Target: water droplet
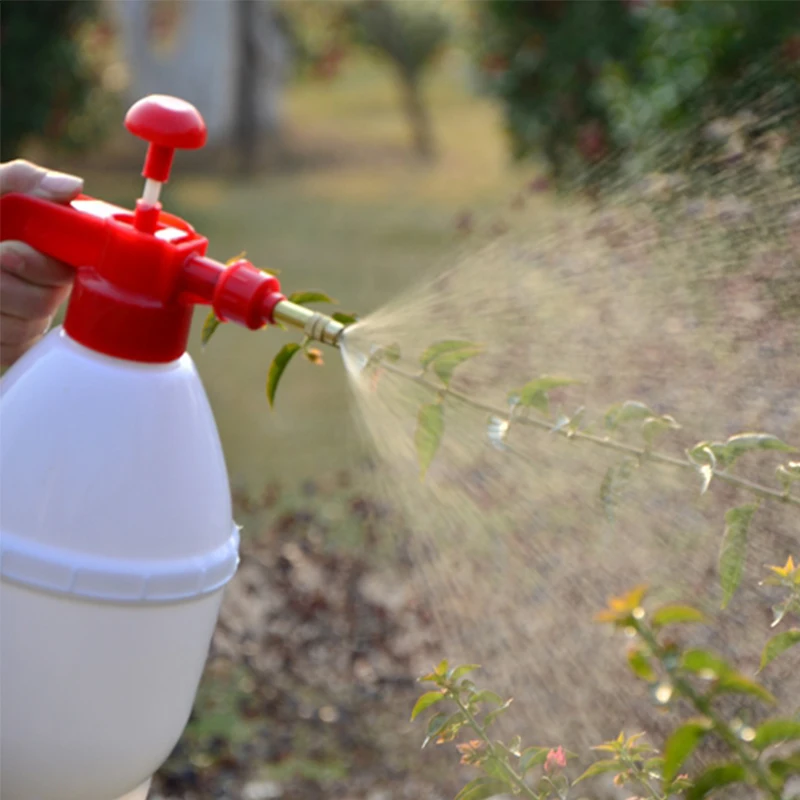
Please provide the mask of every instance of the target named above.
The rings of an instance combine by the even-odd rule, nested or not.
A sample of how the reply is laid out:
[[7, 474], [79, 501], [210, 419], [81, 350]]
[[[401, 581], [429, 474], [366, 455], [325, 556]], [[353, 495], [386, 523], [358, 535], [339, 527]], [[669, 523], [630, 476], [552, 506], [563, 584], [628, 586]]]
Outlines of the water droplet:
[[645, 616], [645, 611], [643, 607], [638, 607], [633, 610], [632, 614], [635, 620], [642, 620]]
[[750, 742], [754, 740], [756, 736], [756, 732], [755, 729], [749, 726], [744, 726], [740, 732], [739, 735], [742, 740], [746, 742]]
[[703, 680], [709, 681], [717, 679], [717, 673], [713, 669], [709, 668], [703, 668], [698, 673], [699, 677]]
[[656, 701], [661, 704], [667, 704], [671, 699], [673, 692], [673, 688], [671, 684], [663, 683], [655, 688], [654, 694]]
[[491, 443], [497, 450], [506, 450], [505, 441], [509, 428], [509, 422], [496, 416], [492, 416], [489, 420], [487, 431], [488, 437]]
[[636, 630], [633, 626], [629, 626], [624, 629], [624, 635], [629, 638], [635, 638], [637, 634]]
[[333, 723], [337, 721], [339, 717], [339, 712], [334, 706], [324, 706], [319, 709], [319, 716], [320, 720], [326, 723]]

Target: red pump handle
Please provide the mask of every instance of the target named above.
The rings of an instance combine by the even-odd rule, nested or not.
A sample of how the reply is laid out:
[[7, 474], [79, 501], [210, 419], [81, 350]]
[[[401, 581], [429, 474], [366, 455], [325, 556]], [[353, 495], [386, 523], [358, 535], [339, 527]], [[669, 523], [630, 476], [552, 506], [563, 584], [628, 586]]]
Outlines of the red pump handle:
[[183, 100], [165, 95], [151, 95], [140, 100], [131, 107], [125, 118], [125, 124], [128, 131], [150, 143], [142, 174], [146, 178], [163, 183], [168, 180], [175, 149], [200, 149], [206, 144], [207, 132], [205, 122], [195, 107]]
[[[255, 329], [273, 321], [272, 310], [283, 298], [278, 280], [242, 260], [228, 267], [205, 256], [208, 241], [183, 220], [161, 211], [159, 203], [146, 208], [148, 225], [142, 226], [142, 200], [137, 204], [137, 214], [82, 194], [67, 206], [29, 196], [11, 193], [0, 198], [0, 240], [20, 240], [77, 269], [64, 324], [67, 333], [82, 344], [104, 354], [139, 362], [160, 363], [175, 360], [185, 352], [194, 304], [211, 304], [218, 317]], [[129, 112], [127, 125], [149, 135], [151, 156], [154, 147], [170, 149], [174, 146], [200, 146], [205, 140], [205, 127], [198, 112], [186, 102], [158, 96], [140, 101]]]

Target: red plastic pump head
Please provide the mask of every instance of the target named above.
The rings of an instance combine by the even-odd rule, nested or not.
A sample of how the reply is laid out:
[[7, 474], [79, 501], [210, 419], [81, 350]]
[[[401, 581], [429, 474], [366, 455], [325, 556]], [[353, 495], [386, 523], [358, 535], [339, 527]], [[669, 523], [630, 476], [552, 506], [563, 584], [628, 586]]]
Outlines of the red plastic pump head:
[[64, 325], [69, 336], [93, 350], [119, 358], [148, 363], [165, 363], [180, 357], [186, 349], [194, 304], [210, 304], [218, 317], [255, 329], [274, 321], [273, 313], [278, 303], [286, 302], [277, 279], [260, 271], [243, 259], [229, 267], [204, 256], [209, 242], [184, 221], [161, 211], [158, 195], [161, 183], [167, 180], [175, 148], [200, 148], [206, 141], [206, 127], [198, 111], [190, 103], [174, 98], [156, 95], [139, 100], [127, 113], [126, 124], [130, 131], [150, 142], [143, 173], [147, 180], [144, 197], [138, 201], [135, 213], [82, 194], [67, 206], [20, 194], [8, 194], [0, 198], [0, 240], [19, 240], [77, 269]]
[[140, 100], [131, 107], [125, 118], [125, 124], [129, 132], [145, 140], [150, 142], [142, 174], [145, 178], [163, 183], [168, 181], [175, 149], [200, 149], [206, 144], [207, 130], [203, 119], [195, 107], [185, 101], [165, 95], [152, 95]]

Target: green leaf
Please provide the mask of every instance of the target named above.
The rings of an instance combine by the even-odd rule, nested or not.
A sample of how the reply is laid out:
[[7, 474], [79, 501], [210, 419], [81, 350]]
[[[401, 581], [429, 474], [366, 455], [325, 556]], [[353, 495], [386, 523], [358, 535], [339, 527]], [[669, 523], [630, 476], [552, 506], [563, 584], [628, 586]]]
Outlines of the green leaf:
[[659, 628], [669, 624], [692, 623], [700, 623], [705, 621], [704, 615], [699, 611], [689, 606], [679, 605], [667, 605], [656, 610], [653, 614], [650, 621], [653, 628]]
[[649, 417], [644, 420], [642, 424], [642, 435], [648, 447], [652, 447], [656, 440], [668, 430], [679, 430], [681, 427], [672, 416], [668, 415], [654, 417]]
[[450, 383], [453, 374], [455, 370], [459, 365], [483, 352], [481, 348], [466, 349], [459, 350], [443, 354], [434, 360], [432, 364], [435, 373], [446, 386]]
[[539, 765], [544, 763], [551, 748], [533, 746], [525, 749], [520, 755], [520, 761], [519, 768], [523, 775], [528, 771]]
[[510, 757], [521, 757], [521, 738], [519, 735], [515, 735], [511, 741], [507, 744], [506, 744], [498, 740], [495, 743], [495, 747], [503, 751], [503, 755]]
[[704, 678], [709, 679], [717, 679], [721, 676], [730, 672], [731, 668], [725, 661], [714, 654], [703, 650], [695, 649], [685, 651], [681, 660], [681, 664], [682, 668], [699, 675]]
[[800, 751], [797, 751], [784, 758], [772, 760], [769, 764], [769, 769], [772, 774], [780, 780], [785, 780], [790, 777], [794, 777], [800, 775]]
[[627, 401], [623, 403], [613, 406], [606, 412], [605, 419], [605, 423], [606, 427], [612, 430], [627, 422], [657, 418], [657, 414], [645, 404], [638, 401]]
[[448, 719], [448, 715], [445, 713], [438, 713], [429, 720], [427, 730], [427, 734], [422, 744], [422, 748], [425, 748], [430, 741], [435, 738], [444, 727]]
[[310, 290], [312, 291], [300, 291], [292, 293], [287, 299], [291, 302], [300, 305], [307, 305], [313, 303], [326, 303], [335, 304], [338, 302], [323, 292]]
[[358, 321], [358, 316], [354, 314], [342, 312], [335, 312], [330, 316], [336, 321], [346, 326], [354, 324]]
[[759, 670], [764, 669], [767, 665], [784, 652], [800, 642], [800, 629], [790, 629], [771, 638], [767, 642], [762, 653]]
[[499, 716], [507, 710], [514, 699], [510, 698], [500, 706], [487, 714], [484, 718], [484, 727], [488, 728], [491, 723]]
[[419, 410], [415, 438], [415, 445], [422, 478], [424, 478], [438, 450], [444, 431], [444, 409], [442, 405], [437, 403], [423, 405]]
[[480, 349], [480, 345], [470, 341], [462, 340], [446, 340], [434, 344], [427, 348], [420, 357], [420, 363], [423, 368], [426, 368], [441, 356], [447, 353], [463, 350], [473, 350]]
[[456, 682], [461, 678], [473, 671], [480, 668], [480, 665], [476, 664], [468, 664], [466, 665], [462, 665], [454, 668], [448, 677], [452, 682]]
[[670, 783], [677, 775], [681, 766], [708, 732], [712, 729], [712, 723], [708, 720], [700, 719], [688, 722], [676, 729], [667, 740], [664, 747], [663, 780]]
[[418, 715], [433, 705], [440, 702], [446, 698], [446, 695], [440, 691], [430, 691], [419, 697], [411, 713], [411, 721], [414, 721]]
[[730, 763], [712, 767], [708, 769], [695, 779], [692, 785], [686, 792], [686, 800], [700, 800], [721, 787], [746, 780], [747, 774], [744, 766], [737, 763]]
[[221, 323], [213, 310], [210, 310], [204, 321], [201, 332], [201, 341], [202, 347], [206, 345]]
[[726, 525], [719, 560], [720, 581], [723, 592], [722, 608], [726, 607], [740, 585], [744, 569], [748, 531], [753, 516], [758, 507], [756, 503], [728, 509], [725, 516]]
[[435, 669], [435, 674], [438, 676], [444, 677], [448, 674], [449, 664], [447, 659], [443, 659], [437, 666]]
[[629, 665], [634, 674], [646, 681], [651, 682], [656, 680], [657, 676], [648, 658], [640, 649], [634, 648], [629, 651], [627, 656]]
[[727, 466], [732, 465], [739, 457], [745, 453], [758, 450], [770, 450], [786, 452], [794, 452], [797, 448], [787, 444], [774, 435], [761, 433], [743, 433], [729, 438], [724, 445], [724, 459]]
[[563, 376], [543, 376], [528, 383], [510, 396], [516, 397], [519, 405], [526, 407], [532, 407], [545, 413], [549, 411], [549, 401], [547, 393], [554, 389], [580, 383], [578, 380]]
[[732, 670], [720, 676], [715, 686], [716, 693], [723, 693], [744, 694], [756, 697], [766, 703], [773, 705], [777, 703], [775, 697], [766, 689], [762, 686], [739, 673]]
[[750, 744], [760, 752], [772, 745], [787, 741], [793, 741], [800, 740], [800, 721], [791, 719], [773, 719], [765, 722], [757, 728], [755, 737]]
[[455, 738], [459, 731], [466, 723], [466, 718], [463, 712], [459, 710], [450, 715], [441, 726], [437, 734], [438, 739], [442, 742], [451, 741]]
[[485, 800], [499, 794], [503, 793], [507, 787], [505, 782], [494, 778], [485, 777], [481, 777], [472, 781], [463, 787], [460, 792], [456, 795], [455, 800]]
[[504, 702], [500, 695], [490, 690], [480, 690], [473, 695], [470, 699], [470, 703], [476, 705], [481, 702], [485, 702], [492, 703], [496, 705], [500, 705]]
[[271, 365], [268, 373], [266, 391], [268, 400], [271, 407], [274, 407], [275, 395], [282, 376], [291, 359], [302, 349], [301, 345], [297, 343], [287, 343], [276, 355]]
[[580, 775], [573, 783], [574, 785], [586, 779], [596, 775], [611, 772], [620, 772], [625, 770], [624, 766], [616, 759], [604, 759], [595, 762]]

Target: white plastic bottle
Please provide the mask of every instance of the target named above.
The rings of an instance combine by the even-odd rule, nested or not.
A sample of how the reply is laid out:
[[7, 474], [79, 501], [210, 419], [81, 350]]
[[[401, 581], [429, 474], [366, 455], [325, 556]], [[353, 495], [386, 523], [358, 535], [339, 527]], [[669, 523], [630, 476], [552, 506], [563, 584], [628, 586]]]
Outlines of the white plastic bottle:
[[0, 797], [8, 800], [142, 800], [150, 777], [174, 747], [188, 718], [218, 614], [223, 588], [237, 567], [239, 534], [232, 520], [229, 485], [217, 430], [200, 380], [186, 348], [195, 303], [211, 304], [218, 318], [257, 329], [276, 320], [303, 329], [307, 337], [336, 346], [344, 325], [285, 299], [277, 279], [240, 260], [227, 266], [204, 256], [208, 242], [186, 222], [161, 211], [158, 192], [168, 178], [175, 148], [197, 148], [205, 144], [206, 128], [196, 109], [175, 97], [151, 96], [136, 103], [125, 118], [128, 130], [150, 142], [143, 173], [148, 181], [134, 213], [84, 195], [63, 206], [17, 192], [0, 196], [0, 240], [18, 239], [75, 268], [76, 275], [64, 322], [11, 368], [0, 383]]
[[4, 375], [0, 405], [0, 571], [0, 674], [2, 678], [0, 794], [4, 800], [111, 800], [135, 789], [159, 767], [176, 743], [188, 719], [218, 613], [223, 587], [237, 567], [238, 532], [232, 522], [228, 482], [220, 442], [203, 388], [189, 355], [165, 364], [143, 364], [110, 357], [81, 346], [58, 327]]

